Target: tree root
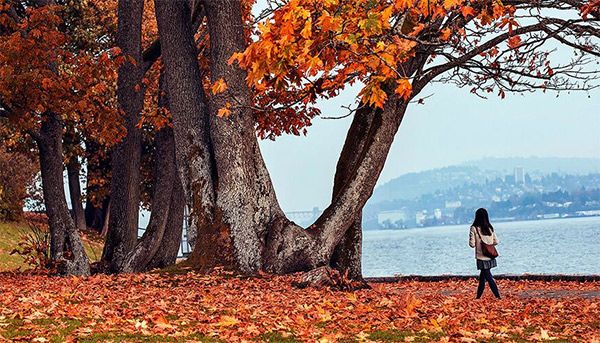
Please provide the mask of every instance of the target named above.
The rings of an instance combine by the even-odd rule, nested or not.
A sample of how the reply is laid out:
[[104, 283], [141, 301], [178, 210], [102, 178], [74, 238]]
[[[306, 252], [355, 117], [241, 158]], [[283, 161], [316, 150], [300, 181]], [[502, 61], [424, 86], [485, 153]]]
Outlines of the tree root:
[[301, 289], [309, 287], [320, 288], [328, 288], [333, 290], [352, 291], [362, 289], [368, 289], [372, 288], [362, 279], [358, 280], [349, 279], [346, 272], [343, 274], [339, 271], [328, 266], [322, 266], [309, 271], [300, 275], [299, 280], [292, 283], [293, 286]]

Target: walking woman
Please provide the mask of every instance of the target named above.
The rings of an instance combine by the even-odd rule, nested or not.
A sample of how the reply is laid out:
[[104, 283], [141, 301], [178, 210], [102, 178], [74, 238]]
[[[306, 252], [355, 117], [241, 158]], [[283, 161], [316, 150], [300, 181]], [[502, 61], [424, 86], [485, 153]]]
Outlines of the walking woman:
[[469, 247], [475, 248], [475, 252], [477, 269], [480, 270], [479, 283], [477, 291], [477, 300], [481, 297], [485, 287], [485, 282], [487, 281], [491, 290], [496, 298], [500, 299], [498, 288], [491, 273], [491, 269], [497, 266], [495, 257], [497, 256], [494, 246], [499, 243], [493, 227], [490, 223], [487, 210], [483, 208], [479, 208], [476, 212], [474, 222], [470, 228], [469, 241]]

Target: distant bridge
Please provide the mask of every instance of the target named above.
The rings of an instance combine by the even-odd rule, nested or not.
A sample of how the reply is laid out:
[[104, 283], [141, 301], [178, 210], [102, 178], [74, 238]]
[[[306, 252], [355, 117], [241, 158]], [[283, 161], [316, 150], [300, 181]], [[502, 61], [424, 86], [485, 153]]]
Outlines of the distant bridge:
[[285, 214], [289, 220], [290, 220], [301, 226], [306, 226], [310, 225], [324, 212], [317, 207], [315, 207], [311, 210], [307, 211], [293, 211], [285, 212]]

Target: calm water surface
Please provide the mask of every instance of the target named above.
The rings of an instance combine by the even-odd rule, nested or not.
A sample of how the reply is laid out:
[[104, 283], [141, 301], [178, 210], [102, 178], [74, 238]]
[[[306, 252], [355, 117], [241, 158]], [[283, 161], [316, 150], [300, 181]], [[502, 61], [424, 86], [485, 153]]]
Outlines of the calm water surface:
[[[521, 274], [525, 273], [546, 274], [600, 274], [600, 217], [580, 218], [500, 223], [493, 223], [500, 243], [497, 247], [499, 252], [498, 267], [493, 269], [495, 273]], [[477, 273], [473, 249], [468, 246], [469, 225], [461, 225], [392, 231], [388, 230], [363, 231], [363, 276], [389, 276], [405, 274], [432, 275], [451, 274], [460, 275]]]

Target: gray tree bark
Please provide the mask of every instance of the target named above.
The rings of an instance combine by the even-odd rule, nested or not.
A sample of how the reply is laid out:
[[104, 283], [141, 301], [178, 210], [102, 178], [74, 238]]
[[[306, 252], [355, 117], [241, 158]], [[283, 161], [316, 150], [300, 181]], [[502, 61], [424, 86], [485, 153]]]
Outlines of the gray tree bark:
[[[63, 126], [56, 115], [50, 113], [45, 116], [38, 134], [34, 136], [38, 147], [44, 200], [46, 211], [48, 218], [51, 238], [50, 247], [52, 260], [58, 264], [58, 273], [72, 275], [90, 275], [89, 262], [78, 232], [69, 212], [64, 191], [63, 170], [64, 170], [62, 141], [63, 137]], [[71, 248], [69, 252], [65, 251], [67, 246]]]
[[185, 1], [155, 0], [155, 6], [169, 98], [170, 109], [172, 114], [176, 148], [176, 160], [186, 198], [190, 206], [191, 225], [198, 227], [197, 243], [190, 259], [201, 268], [209, 268], [213, 266], [233, 264], [233, 255], [229, 244], [230, 240], [229, 232], [219, 222], [220, 214], [215, 212], [215, 188], [218, 181], [209, 128], [207, 102], [202, 85], [202, 75], [197, 62], [197, 51], [192, 29], [190, 9]]
[[110, 224], [102, 258], [109, 265], [109, 269], [113, 272], [118, 272], [122, 267], [128, 254], [132, 251], [137, 241], [138, 220], [140, 197], [141, 135], [141, 130], [137, 127], [143, 107], [144, 93], [144, 87], [142, 83], [143, 73], [141, 62], [142, 58], [141, 38], [142, 20], [144, 0], [120, 0], [118, 6], [118, 22], [117, 43], [123, 54], [132, 57], [137, 63], [126, 62], [119, 69], [117, 96], [119, 105], [124, 114], [127, 133], [123, 141], [116, 145], [112, 157], [111, 207], [109, 220]]
[[182, 235], [184, 210], [185, 204], [185, 195], [181, 183], [180, 178], [176, 175], [174, 182], [169, 213], [164, 233], [158, 249], [147, 266], [147, 270], [158, 268], [163, 268], [175, 264], [180, 246]]
[[120, 271], [127, 272], [140, 272], [146, 270], [149, 263], [159, 249], [164, 236], [170, 213], [171, 203], [173, 199], [173, 188], [178, 177], [175, 162], [175, 152], [173, 130], [169, 127], [165, 127], [158, 131], [155, 138], [155, 145], [154, 190], [152, 198], [152, 209], [148, 227], [133, 249], [126, 256]]
[[[212, 82], [223, 78], [228, 86], [226, 92], [209, 97], [209, 116], [206, 115], [205, 97], [201, 85], [202, 76], [198, 68], [189, 22], [189, 10], [185, 3], [156, 0], [156, 7], [176, 137], [178, 131], [197, 138], [189, 141], [199, 146], [206, 169], [190, 168], [181, 174], [192, 179], [200, 179], [214, 186], [205, 192], [201, 189], [191, 187], [193, 196], [209, 195], [203, 198], [210, 200], [204, 218], [209, 225], [199, 226], [199, 242], [193, 254], [203, 258], [192, 258], [191, 263], [201, 267], [212, 265], [208, 261], [231, 267], [245, 274], [251, 274], [261, 270], [277, 273], [286, 273], [311, 269], [321, 266], [333, 264], [347, 269], [351, 276], [360, 278], [360, 212], [371, 194], [384, 164], [391, 144], [404, 115], [407, 104], [391, 94], [383, 110], [362, 112], [356, 116], [352, 131], [348, 136], [338, 167], [332, 203], [310, 229], [306, 230], [287, 220], [278, 204], [273, 187], [258, 146], [251, 109], [252, 96], [245, 82], [246, 72], [226, 62], [234, 52], [242, 51], [245, 46], [240, 0], [204, 0], [210, 38], [210, 71]], [[187, 150], [189, 145], [176, 143], [179, 168]], [[217, 111], [227, 103], [233, 104], [230, 115], [224, 118], [217, 116]], [[192, 118], [196, 118], [195, 127], [187, 123]], [[217, 235], [219, 239], [205, 239]], [[207, 133], [207, 121], [211, 129]]]

